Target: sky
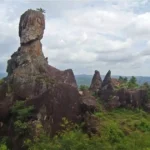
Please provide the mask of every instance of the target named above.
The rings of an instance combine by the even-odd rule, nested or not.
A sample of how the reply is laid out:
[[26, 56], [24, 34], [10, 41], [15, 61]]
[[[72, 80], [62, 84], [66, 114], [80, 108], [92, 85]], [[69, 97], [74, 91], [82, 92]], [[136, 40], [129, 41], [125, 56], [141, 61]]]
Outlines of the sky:
[[128, 76], [132, 75], [137, 76], [150, 76], [150, 4], [150, 0], [0, 0], [0, 54], [0, 73], [4, 73], [6, 69], [8, 59], [10, 59], [11, 54], [17, 51], [20, 44], [20, 40], [18, 34], [18, 28], [20, 16], [27, 10], [30, 9], [42, 8], [46, 10], [45, 16], [46, 22], [46, 27], [42, 41], [44, 55], [48, 58], [49, 64], [61, 70], [64, 70], [70, 68], [74, 70], [74, 74], [93, 74], [95, 70], [99, 70], [101, 74], [105, 75], [109, 69], [113, 75], [121, 75]]

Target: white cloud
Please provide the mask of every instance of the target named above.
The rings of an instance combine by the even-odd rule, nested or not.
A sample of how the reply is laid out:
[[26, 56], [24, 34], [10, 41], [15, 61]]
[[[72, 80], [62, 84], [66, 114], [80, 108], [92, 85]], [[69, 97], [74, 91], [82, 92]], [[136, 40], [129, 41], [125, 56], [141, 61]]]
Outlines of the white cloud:
[[[104, 0], [102, 1], [92, 0], [86, 1], [63, 1], [60, 3], [56, 1], [38, 1], [37, 3], [34, 1], [25, 1], [23, 2], [19, 1], [14, 4], [13, 1], [5, 1], [5, 3], [0, 4], [0, 31], [1, 35], [0, 40], [0, 44], [3, 55], [6, 58], [19, 47], [18, 26], [19, 18], [23, 11], [29, 8], [33, 8], [42, 7], [46, 9], [46, 27], [44, 37], [42, 40], [44, 53], [46, 57], [48, 56], [50, 64], [61, 69], [73, 68], [75, 74], [82, 73], [92, 74], [95, 69], [101, 70], [102, 74], [106, 73], [108, 69], [112, 70], [112, 74], [135, 75], [139, 74], [146, 75], [150, 74], [144, 65], [149, 62], [150, 50], [149, 37], [150, 39], [150, 13], [145, 11], [144, 8], [148, 5], [149, 1], [147, 0]], [[0, 61], [1, 64], [7, 65], [5, 61]], [[143, 41], [148, 44], [143, 45]], [[138, 12], [139, 9], [143, 11]]]

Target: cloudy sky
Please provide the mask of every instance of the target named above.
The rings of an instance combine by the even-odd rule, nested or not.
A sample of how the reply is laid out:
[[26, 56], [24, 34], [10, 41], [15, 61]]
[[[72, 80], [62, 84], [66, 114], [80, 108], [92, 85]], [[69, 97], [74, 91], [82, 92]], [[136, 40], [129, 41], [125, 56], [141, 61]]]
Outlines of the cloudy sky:
[[110, 69], [113, 75], [129, 75], [150, 76], [150, 4], [150, 0], [29, 0], [0, 0], [0, 53], [1, 51], [0, 60], [0, 72], [5, 72], [6, 69], [7, 61], [12, 53], [16, 51], [19, 46], [18, 27], [20, 16], [23, 12], [30, 8], [35, 9], [41, 7], [46, 10], [46, 27], [43, 39], [42, 39], [44, 55], [49, 58], [49, 64], [63, 70], [68, 68], [72, 68], [75, 74], [93, 74], [94, 70], [99, 70], [101, 74], [105, 74]]

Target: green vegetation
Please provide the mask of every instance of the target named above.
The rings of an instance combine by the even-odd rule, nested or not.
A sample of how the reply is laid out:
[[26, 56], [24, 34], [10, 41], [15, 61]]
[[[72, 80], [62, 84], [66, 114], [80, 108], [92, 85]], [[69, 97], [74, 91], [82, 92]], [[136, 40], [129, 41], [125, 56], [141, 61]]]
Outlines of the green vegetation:
[[[133, 110], [121, 109], [116, 109], [116, 110], [109, 112], [103, 111], [95, 113], [95, 116], [99, 117], [101, 122], [100, 125], [100, 135], [94, 135], [90, 137], [81, 130], [81, 127], [77, 126], [71, 127], [73, 128], [68, 127], [69, 122], [65, 120], [64, 119], [65, 125], [66, 126], [67, 124], [67, 128], [53, 138], [48, 137], [45, 132], [41, 130], [42, 132], [32, 140], [28, 139], [27, 139], [24, 144], [28, 146], [28, 150], [38, 150], [42, 149], [49, 150], [89, 150], [93, 149], [94, 150], [104, 150], [108, 149], [113, 150], [149, 150], [150, 148], [150, 115], [145, 112], [139, 109], [132, 111]], [[42, 126], [40, 126], [41, 128], [42, 129]]]
[[123, 83], [127, 83], [128, 82], [128, 78], [126, 77], [119, 76], [119, 79], [118, 80]]
[[0, 150], [8, 150], [7, 146], [5, 145], [7, 144], [0, 144]]
[[24, 101], [18, 101], [13, 105], [12, 109], [11, 109], [14, 121], [14, 125], [16, 133], [16, 134], [20, 135], [24, 135], [28, 134], [29, 130], [28, 119], [30, 116], [34, 108], [32, 107], [34, 106], [26, 106]]
[[0, 140], [0, 150], [8, 150], [7, 143], [6, 145], [8, 138], [4, 137], [1, 139]]
[[41, 8], [37, 8], [36, 10], [42, 12], [42, 13], [46, 13], [46, 11], [45, 10]]
[[[35, 128], [36, 134], [31, 137], [25, 135], [29, 134], [28, 118], [31, 114], [33, 110], [33, 106], [25, 106], [25, 103], [22, 101], [17, 101], [12, 108], [12, 112], [14, 120], [14, 125], [16, 130], [16, 134], [20, 135], [24, 137], [24, 142], [23, 146], [27, 147], [28, 150], [42, 150], [40, 149], [49, 150], [106, 150], [150, 150], [150, 115], [142, 110], [138, 109], [132, 110], [120, 108], [109, 112], [109, 111], [104, 110], [102, 104], [99, 104], [101, 108], [98, 113], [97, 111], [94, 115], [100, 119], [99, 134], [94, 135], [90, 136], [82, 131], [83, 126], [74, 124], [69, 121], [65, 118], [62, 119], [62, 128], [64, 129], [52, 138], [47, 135], [42, 126], [40, 122], [37, 121]], [[8, 150], [7, 146], [6, 146], [5, 142], [0, 142], [0, 150]]]
[[137, 83], [137, 80], [133, 75], [128, 81], [127, 77], [122, 77], [120, 76], [118, 80], [120, 81], [120, 85], [119, 85], [115, 88], [119, 89], [121, 88], [132, 89], [136, 89], [140, 87]]
[[1, 85], [5, 82], [4, 79], [0, 79], [0, 85]]
[[80, 85], [79, 90], [84, 91], [89, 89], [90, 88], [86, 85]]

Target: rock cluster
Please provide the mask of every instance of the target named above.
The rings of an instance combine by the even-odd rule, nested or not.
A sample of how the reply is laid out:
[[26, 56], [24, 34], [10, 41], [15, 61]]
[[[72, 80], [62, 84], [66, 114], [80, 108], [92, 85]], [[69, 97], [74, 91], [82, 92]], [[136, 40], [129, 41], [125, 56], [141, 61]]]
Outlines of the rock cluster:
[[121, 88], [122, 89], [114, 89], [121, 84], [117, 79], [115, 79], [111, 78], [111, 71], [109, 70], [106, 75], [103, 81], [101, 81], [101, 79], [100, 75], [98, 71], [95, 71], [90, 88], [91, 91], [99, 91], [97, 92], [100, 98], [105, 104], [106, 108], [111, 109], [120, 107], [131, 108], [140, 108], [142, 107], [146, 109], [147, 110], [149, 110], [149, 106], [147, 103], [147, 99], [148, 99], [147, 95], [147, 91], [143, 89], [135, 89], [133, 90]]
[[[7, 69], [8, 75], [0, 85], [0, 122], [2, 121], [9, 120], [10, 116], [10, 109], [13, 104], [18, 100], [25, 101], [27, 105], [33, 105], [35, 109], [34, 119], [40, 120], [43, 126], [47, 133], [53, 135], [61, 129], [62, 118], [65, 118], [72, 122], [77, 123], [84, 119], [84, 113], [81, 109], [81, 96], [78, 91], [76, 82], [74, 74], [72, 70], [70, 69], [62, 71], [53, 67], [48, 64], [47, 58], [45, 58], [43, 53], [42, 48], [41, 40], [43, 36], [45, 27], [45, 20], [44, 16], [41, 12], [33, 10], [28, 10], [22, 15], [20, 19], [19, 28], [20, 46], [17, 51], [12, 54], [10, 60], [8, 60], [8, 64]], [[86, 111], [91, 111], [86, 105], [90, 103], [84, 105], [87, 110]], [[17, 148], [14, 149], [17, 150]]]

